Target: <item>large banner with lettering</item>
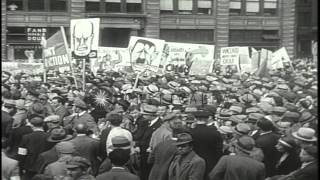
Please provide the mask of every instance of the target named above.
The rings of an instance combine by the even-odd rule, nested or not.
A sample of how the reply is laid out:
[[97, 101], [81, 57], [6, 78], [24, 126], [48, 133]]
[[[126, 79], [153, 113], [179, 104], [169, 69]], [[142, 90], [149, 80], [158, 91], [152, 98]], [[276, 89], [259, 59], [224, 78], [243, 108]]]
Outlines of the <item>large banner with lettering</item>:
[[128, 47], [130, 58], [130, 62], [134, 71], [138, 71], [140, 72], [145, 70], [146, 69], [156, 72], [158, 71], [161, 62], [164, 46], [165, 46], [165, 42], [166, 41], [157, 39], [149, 38], [145, 38], [133, 36], [131, 36], [130, 39]]
[[44, 45], [44, 53], [43, 51], [44, 59], [44, 67], [48, 70], [59, 70], [60, 72], [69, 71], [70, 71], [70, 61], [68, 55], [67, 50], [64, 44], [63, 35], [61, 31], [59, 29], [59, 31], [49, 38]]
[[269, 61], [270, 67], [270, 69], [273, 69], [284, 68], [284, 66], [287, 62], [290, 66], [291, 62], [290, 59], [285, 48], [283, 47], [273, 53], [272, 56], [270, 63]]
[[130, 61], [130, 57], [128, 49], [128, 48], [105, 47], [104, 47], [99, 47], [98, 50], [98, 58], [91, 60], [90, 65], [91, 63], [91, 70], [95, 75], [98, 70], [109, 71], [113, 70], [114, 71], [118, 71], [123, 69], [124, 67], [131, 66]]
[[99, 31], [100, 31], [99, 27], [100, 19], [98, 18], [89, 18], [87, 19], [72, 19], [71, 22], [70, 26], [71, 48], [72, 54], [74, 58], [83, 58], [87, 57], [91, 58], [95, 58], [97, 57], [97, 53], [99, 42]]
[[[202, 69], [200, 73], [200, 70], [198, 73], [202, 74], [205, 72], [209, 72], [210, 70], [210, 65], [213, 63], [214, 59], [214, 50], [215, 46], [213, 45], [196, 44], [186, 43], [166, 42], [167, 47], [168, 49], [167, 53], [167, 57], [161, 64], [164, 66], [162, 67], [164, 72], [170, 72], [174, 71], [177, 72], [186, 71], [190, 71], [190, 68], [194, 68], [193, 69], [191, 74], [197, 73], [197, 71], [198, 70]], [[204, 69], [200, 68], [203, 67]]]
[[14, 75], [17, 74], [21, 73], [25, 73], [31, 75], [42, 75], [44, 71], [44, 68], [43, 63], [27, 63], [9, 62], [2, 62], [1, 65], [2, 65], [1, 67], [2, 71], [6, 71], [9, 72]]

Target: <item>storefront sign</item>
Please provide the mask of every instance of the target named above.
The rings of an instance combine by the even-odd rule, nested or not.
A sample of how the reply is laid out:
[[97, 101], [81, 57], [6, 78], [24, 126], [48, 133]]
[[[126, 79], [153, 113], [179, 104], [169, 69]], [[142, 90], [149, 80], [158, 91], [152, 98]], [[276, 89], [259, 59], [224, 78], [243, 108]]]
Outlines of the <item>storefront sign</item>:
[[27, 27], [27, 39], [28, 41], [39, 42], [41, 41], [41, 37], [46, 37], [47, 30], [46, 28], [38, 27]]

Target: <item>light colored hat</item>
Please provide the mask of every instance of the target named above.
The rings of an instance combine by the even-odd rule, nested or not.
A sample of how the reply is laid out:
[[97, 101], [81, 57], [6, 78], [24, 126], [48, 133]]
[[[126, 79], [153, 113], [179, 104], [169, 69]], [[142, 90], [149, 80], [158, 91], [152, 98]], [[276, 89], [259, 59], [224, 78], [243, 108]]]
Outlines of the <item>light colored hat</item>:
[[23, 109], [27, 110], [28, 108], [25, 104], [25, 100], [21, 99], [15, 101], [16, 107], [18, 109]]
[[234, 130], [232, 131], [239, 135], [245, 135], [249, 134], [249, 133], [251, 130], [249, 126], [250, 125], [248, 125], [244, 123], [238, 123], [235, 127], [231, 128]]
[[315, 130], [314, 130], [310, 128], [302, 127], [298, 129], [298, 131], [292, 133], [293, 137], [295, 137], [295, 138], [303, 141], [312, 142], [317, 141], [317, 137], [315, 137]]
[[249, 154], [251, 154], [253, 151], [255, 146], [255, 142], [253, 138], [249, 136], [243, 136], [239, 138], [234, 144], [238, 149]]
[[220, 126], [218, 129], [218, 131], [222, 134], [229, 134], [233, 133], [233, 131], [231, 127], [229, 126]]

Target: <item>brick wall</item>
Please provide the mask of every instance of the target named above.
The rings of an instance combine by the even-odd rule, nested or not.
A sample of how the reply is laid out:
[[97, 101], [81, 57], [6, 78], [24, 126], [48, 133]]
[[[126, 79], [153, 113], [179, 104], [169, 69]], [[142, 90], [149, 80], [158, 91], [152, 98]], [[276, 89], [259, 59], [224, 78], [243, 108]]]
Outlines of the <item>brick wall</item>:
[[152, 38], [159, 38], [160, 34], [160, 1], [158, 0], [147, 0], [146, 5], [146, 9], [145, 10], [147, 14], [145, 26], [145, 37]]
[[282, 12], [281, 15], [282, 22], [281, 35], [281, 46], [285, 47], [287, 51], [289, 56], [291, 59], [294, 58], [296, 50], [296, 43], [295, 39], [296, 33], [296, 15], [295, 6], [296, 0], [289, 0], [291, 1], [286, 0], [282, 0], [281, 3]]

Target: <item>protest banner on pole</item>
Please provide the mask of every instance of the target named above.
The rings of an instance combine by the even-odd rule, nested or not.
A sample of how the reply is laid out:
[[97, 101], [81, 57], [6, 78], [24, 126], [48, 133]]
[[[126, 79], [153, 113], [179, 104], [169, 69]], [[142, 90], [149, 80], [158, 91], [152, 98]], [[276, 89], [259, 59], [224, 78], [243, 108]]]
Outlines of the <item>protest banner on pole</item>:
[[[209, 69], [214, 60], [214, 54], [215, 46], [213, 45], [198, 44], [184, 43], [170, 42], [166, 42], [166, 44], [168, 48], [168, 55], [164, 62], [161, 62], [163, 71], [164, 72], [171, 72], [173, 71], [182, 73], [185, 72], [186, 67], [188, 72], [192, 66], [194, 66], [193, 68], [203, 67], [203, 65], [210, 65], [205, 67], [206, 68], [205, 72], [211, 72], [211, 69]], [[196, 73], [195, 68], [192, 73]]]
[[274, 69], [284, 68], [284, 63], [289, 63], [291, 67], [291, 62], [289, 57], [284, 47], [283, 47], [278, 50], [274, 52], [273, 52], [270, 64], [271, 68]]
[[86, 19], [72, 19], [70, 23], [71, 50], [72, 58], [74, 58], [76, 62], [75, 65], [77, 70], [78, 69], [82, 69], [82, 73], [83, 89], [84, 91], [85, 83], [85, 76], [86, 64], [90, 64], [91, 59], [93, 59], [97, 58], [97, 54], [99, 42], [99, 34], [100, 18], [88, 18]]
[[[42, 47], [42, 58], [44, 64], [45, 62], [45, 57], [44, 53], [46, 46], [47, 48], [47, 43], [45, 38], [43, 35], [41, 38], [41, 42], [40, 43]], [[45, 84], [46, 82], [46, 78], [47, 80], [46, 73], [46, 68], [44, 68], [43, 76], [43, 80]]]
[[164, 40], [155, 39], [151, 38], [145, 38], [133, 36], [131, 36], [130, 39], [128, 47], [130, 58], [130, 63], [134, 71], [142, 72], [144, 69], [148, 69], [152, 71], [157, 72], [162, 58], [162, 53], [164, 48], [165, 42]]
[[128, 48], [105, 47], [104, 47], [99, 47], [98, 50], [98, 54], [96, 59], [92, 59], [90, 62], [90, 68], [95, 76], [98, 70], [109, 71], [111, 70], [116, 71], [122, 70], [125, 67], [131, 66], [130, 61], [130, 57], [128, 49]]
[[69, 62], [69, 66], [71, 70], [72, 76], [74, 78], [75, 86], [78, 90], [78, 85], [77, 81], [73, 68], [72, 58], [70, 49], [69, 49], [65, 33], [64, 28], [63, 26], [60, 26], [60, 30], [61, 30], [64, 43], [66, 51], [68, 56]]

